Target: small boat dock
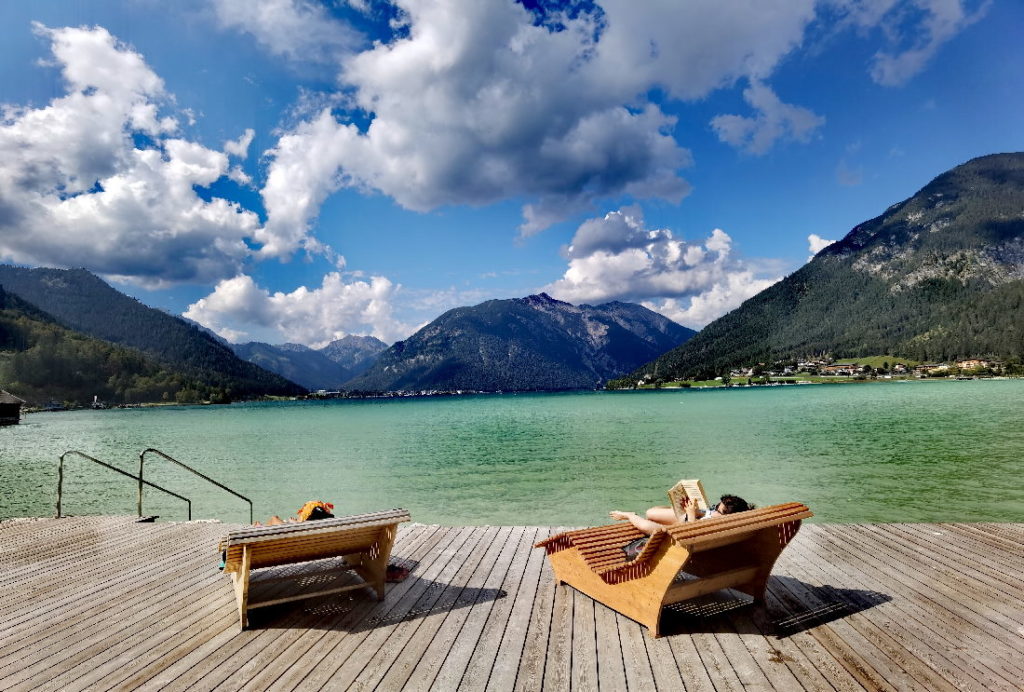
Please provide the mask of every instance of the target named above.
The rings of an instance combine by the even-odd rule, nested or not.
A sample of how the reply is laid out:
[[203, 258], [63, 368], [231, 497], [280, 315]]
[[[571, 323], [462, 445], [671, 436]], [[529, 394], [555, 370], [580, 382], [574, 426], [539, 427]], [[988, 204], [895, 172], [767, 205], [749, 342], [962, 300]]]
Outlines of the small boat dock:
[[[726, 591], [665, 617], [663, 638], [651, 639], [642, 627], [569, 588], [555, 585], [543, 551], [531, 546], [559, 528], [402, 525], [392, 555], [413, 568], [406, 581], [390, 585], [382, 603], [361, 590], [252, 611], [251, 629], [241, 632], [230, 579], [218, 570], [217, 540], [237, 525], [204, 522], [140, 523], [130, 516], [0, 521], [0, 690], [322, 690], [843, 690], [1020, 690], [1024, 684], [1024, 524], [806, 524], [776, 564], [765, 608], [753, 608]], [[338, 576], [287, 566], [254, 578], [253, 590], [319, 589]], [[283, 578], [302, 574], [298, 584]]]

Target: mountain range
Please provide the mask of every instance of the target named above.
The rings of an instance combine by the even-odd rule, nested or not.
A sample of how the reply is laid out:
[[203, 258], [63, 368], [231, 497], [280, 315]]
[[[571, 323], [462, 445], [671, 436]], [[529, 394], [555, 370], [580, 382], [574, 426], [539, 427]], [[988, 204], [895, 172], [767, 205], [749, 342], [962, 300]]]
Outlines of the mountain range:
[[238, 357], [284, 377], [310, 390], [337, 390], [346, 382], [369, 368], [379, 354], [387, 348], [387, 344], [371, 336], [348, 335], [318, 350], [299, 344], [288, 343], [277, 345], [255, 342], [228, 345]]
[[610, 386], [632, 386], [643, 374], [668, 379], [701, 379], [725, 373], [731, 368], [829, 354], [837, 358], [890, 354], [920, 361], [940, 361], [986, 355], [1018, 362], [1024, 354], [1024, 153], [1011, 153], [979, 157], [938, 176], [916, 194], [853, 228], [846, 236], [819, 252], [808, 264], [705, 327], [695, 338], [653, 360]]
[[532, 391], [632, 386], [644, 374], [663, 379], [704, 379], [740, 367], [826, 355], [844, 359], [883, 354], [919, 361], [940, 361], [971, 357], [994, 357], [1018, 364], [1024, 355], [1024, 153], [979, 157], [940, 175], [914, 195], [861, 224], [815, 256], [809, 263], [696, 333], [638, 305], [618, 302], [575, 306], [541, 294], [452, 309], [390, 349], [373, 337], [348, 336], [317, 350], [295, 344], [229, 344], [206, 329], [128, 298], [85, 269], [31, 269], [0, 264], [0, 381], [30, 397], [81, 400], [95, 394], [114, 402], [227, 400], [265, 395], [298, 395], [312, 388], [369, 391], [427, 390]]
[[523, 298], [488, 301], [472, 307], [461, 307], [448, 311], [404, 341], [398, 342], [382, 354], [368, 371], [345, 384], [350, 390], [397, 391], [445, 390], [512, 391], [593, 389], [689, 339], [695, 332], [637, 304], [615, 302], [596, 306], [568, 304], [542, 293]]

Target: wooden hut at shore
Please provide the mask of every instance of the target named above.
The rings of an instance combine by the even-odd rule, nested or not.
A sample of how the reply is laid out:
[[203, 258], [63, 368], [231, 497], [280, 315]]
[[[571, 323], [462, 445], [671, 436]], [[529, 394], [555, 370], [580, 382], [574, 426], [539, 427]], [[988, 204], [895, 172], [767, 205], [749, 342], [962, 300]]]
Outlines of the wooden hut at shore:
[[0, 390], [0, 426], [6, 425], [19, 424], [21, 408], [26, 402], [4, 390]]

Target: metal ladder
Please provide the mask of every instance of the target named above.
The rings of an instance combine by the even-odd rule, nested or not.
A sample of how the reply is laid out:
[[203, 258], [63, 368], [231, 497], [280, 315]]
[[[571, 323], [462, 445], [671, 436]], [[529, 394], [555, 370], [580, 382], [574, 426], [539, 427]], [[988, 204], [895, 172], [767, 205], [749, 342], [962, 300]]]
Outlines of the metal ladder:
[[144, 471], [146, 455], [151, 453], [173, 463], [212, 484], [247, 502], [249, 506], [250, 518], [250, 525], [253, 520], [253, 504], [251, 500], [219, 482], [211, 478], [182, 462], [157, 449], [148, 448], [139, 454], [139, 472], [137, 476], [77, 450], [68, 450], [59, 457], [56, 511], [56, 518], [62, 518], [62, 505], [64, 470], [64, 459], [69, 455], [74, 455], [85, 459], [137, 481], [138, 485], [137, 511], [139, 517], [143, 517], [143, 493], [144, 485], [153, 488], [186, 502], [188, 509], [188, 520], [192, 521], [192, 503], [190, 499], [144, 479]]

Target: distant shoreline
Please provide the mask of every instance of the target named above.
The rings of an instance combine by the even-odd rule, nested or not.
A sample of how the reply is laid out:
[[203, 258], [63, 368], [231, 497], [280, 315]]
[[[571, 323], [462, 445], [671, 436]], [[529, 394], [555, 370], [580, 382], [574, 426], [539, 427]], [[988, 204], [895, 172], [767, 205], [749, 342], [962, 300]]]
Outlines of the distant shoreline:
[[326, 396], [272, 397], [244, 400], [221, 404], [209, 402], [186, 404], [171, 402], [159, 402], [117, 405], [99, 408], [88, 406], [70, 406], [58, 408], [42, 408], [22, 409], [23, 416], [39, 414], [89, 410], [106, 411], [133, 409], [222, 407], [236, 404], [278, 402], [320, 402], [346, 400], [360, 401], [365, 400], [375, 401], [401, 399], [458, 398], [474, 396], [535, 395], [562, 395], [567, 394], [672, 391], [676, 392], [690, 390], [703, 391], [762, 389], [784, 387], [799, 387], [811, 385], [836, 385], [976, 381], [1003, 381], [1024, 379], [1017, 376], [995, 376], [991, 377], [956, 377], [934, 378], [901, 377], [870, 379], [858, 379], [850, 377], [819, 378], [815, 381], [800, 380], [790, 381], [727, 384], [708, 382], [697, 383], [686, 386], [678, 384], [666, 384], [661, 386], [645, 385], [633, 388], [607, 389], [496, 391], [478, 391], [464, 390], [448, 391], [390, 392], [374, 394], [339, 396]]

